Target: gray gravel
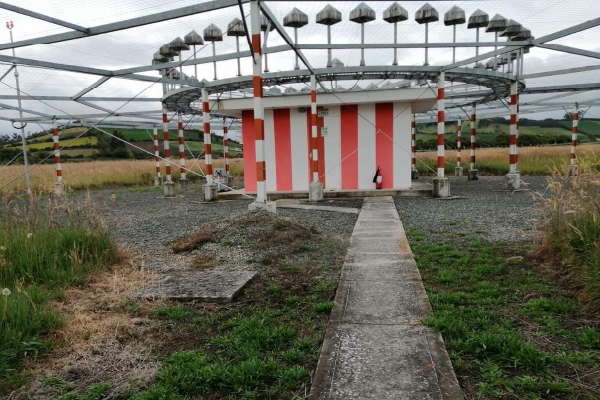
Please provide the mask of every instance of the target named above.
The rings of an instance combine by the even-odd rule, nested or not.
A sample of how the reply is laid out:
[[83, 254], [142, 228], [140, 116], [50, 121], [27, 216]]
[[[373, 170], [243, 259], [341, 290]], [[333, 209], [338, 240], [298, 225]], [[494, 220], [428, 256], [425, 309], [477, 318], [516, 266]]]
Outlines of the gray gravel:
[[[206, 223], [218, 224], [241, 219], [248, 214], [248, 206], [252, 199], [206, 203], [201, 202], [201, 186], [194, 185], [185, 193], [179, 197], [169, 199], [164, 197], [161, 188], [102, 190], [91, 193], [92, 198], [99, 203], [104, 210], [106, 221], [117, 240], [133, 253], [139, 256], [145, 267], [160, 271], [183, 268], [187, 268], [198, 251], [187, 253], [174, 254], [169, 247], [170, 243], [182, 236], [194, 232]], [[321, 232], [348, 240], [351, 235], [357, 215], [331, 212], [280, 208], [278, 212], [278, 217], [295, 220], [303, 224], [313, 225]], [[221, 260], [227, 267], [244, 265], [252, 255], [247, 253], [241, 244], [236, 242], [236, 238], [227, 238], [233, 241], [232, 245], [227, 247], [227, 251], [218, 251], [224, 255]], [[325, 205], [360, 207], [362, 199], [353, 199], [348, 202], [336, 201]], [[223, 250], [218, 243], [204, 245], [202, 250], [211, 251]], [[74, 200], [83, 196], [77, 195]]]
[[[521, 177], [525, 183], [522, 187], [525, 191], [513, 192], [499, 191], [504, 189], [505, 177], [495, 177], [483, 176], [477, 181], [468, 181], [466, 177], [450, 177], [451, 194], [460, 198], [451, 200], [414, 198], [396, 198], [395, 202], [401, 219], [405, 227], [424, 234], [427, 242], [443, 242], [450, 239], [454, 240], [462, 238], [466, 240], [481, 239], [493, 242], [520, 242], [530, 240], [537, 236], [535, 229], [541, 217], [539, 202], [534, 199], [538, 194], [546, 195], [546, 177], [534, 176]], [[424, 181], [431, 182], [425, 177]]]

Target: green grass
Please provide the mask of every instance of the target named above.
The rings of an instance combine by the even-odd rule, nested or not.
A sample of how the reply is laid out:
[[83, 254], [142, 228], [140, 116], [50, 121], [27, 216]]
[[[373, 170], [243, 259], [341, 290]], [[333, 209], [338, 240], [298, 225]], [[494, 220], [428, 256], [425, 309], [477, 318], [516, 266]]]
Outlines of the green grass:
[[435, 314], [425, 319], [424, 323], [442, 333], [455, 370], [468, 399], [518, 398], [523, 399], [593, 399], [599, 388], [598, 380], [592, 379], [576, 380], [577, 374], [593, 373], [600, 365], [600, 333], [597, 326], [586, 326], [572, 295], [556, 287], [528, 264], [527, 258], [507, 260], [506, 247], [475, 242], [432, 245], [413, 238], [422, 236], [409, 229], [407, 232]]
[[[132, 400], [207, 398], [250, 399], [293, 399], [295, 390], [307, 382], [310, 373], [303, 364], [315, 361], [318, 356], [321, 338], [315, 331], [314, 320], [316, 316], [307, 315], [302, 321], [297, 320], [305, 302], [299, 295], [296, 308], [280, 307], [252, 307], [244, 311], [225, 311], [206, 317], [195, 318], [190, 329], [207, 330], [216, 329], [215, 335], [201, 348], [176, 352], [163, 359], [161, 369], [157, 372], [153, 385], [146, 390], [131, 396]], [[172, 319], [173, 309], [177, 308], [177, 316], [185, 309], [190, 313], [197, 314], [194, 308], [178, 306], [166, 312], [152, 314], [163, 319]], [[301, 337], [299, 330], [310, 336]]]
[[13, 370], [24, 357], [36, 356], [51, 345], [43, 337], [62, 323], [61, 316], [52, 310], [49, 303], [64, 296], [64, 288], [73, 284], [83, 284], [89, 272], [115, 262], [119, 259], [117, 249], [106, 229], [91, 216], [91, 210], [73, 209], [69, 211], [30, 206], [27, 210], [6, 205], [0, 216], [0, 288], [11, 294], [0, 296], [0, 379], [0, 392], [9, 384], [2, 379], [14, 375]]

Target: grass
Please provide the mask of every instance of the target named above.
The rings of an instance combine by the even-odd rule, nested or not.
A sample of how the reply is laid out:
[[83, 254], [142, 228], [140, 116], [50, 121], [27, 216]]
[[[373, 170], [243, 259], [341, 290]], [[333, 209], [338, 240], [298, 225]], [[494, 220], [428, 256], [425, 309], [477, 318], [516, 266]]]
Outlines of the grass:
[[467, 399], [517, 398], [522, 399], [595, 399], [600, 388], [598, 377], [600, 364], [599, 340], [600, 334], [598, 323], [594, 316], [581, 311], [574, 296], [556, 285], [539, 272], [531, 258], [513, 247], [479, 242], [432, 244], [414, 238], [423, 236], [408, 229], [412, 247], [435, 315], [425, 319], [424, 323], [442, 333], [452, 362]]
[[[65, 185], [72, 190], [80, 190], [119, 186], [137, 186], [150, 185], [154, 184], [155, 164], [154, 160], [121, 160], [117, 161], [98, 161], [74, 163], [63, 163], [62, 167]], [[0, 179], [0, 187], [14, 179], [17, 178], [12, 184], [0, 189], [0, 194], [19, 193], [24, 193], [26, 187], [25, 178], [20, 176], [23, 172], [23, 165], [11, 165], [3, 169]], [[55, 178], [54, 164], [43, 164], [32, 170], [30, 174], [33, 190], [37, 192], [46, 192], [54, 189]], [[243, 159], [230, 159], [230, 175], [235, 176], [243, 176]], [[198, 166], [188, 160], [187, 168], [200, 174]], [[213, 164], [215, 168], [224, 168], [224, 160], [215, 160]], [[172, 167], [174, 181], [179, 179], [179, 167]], [[197, 175], [188, 172], [188, 179], [200, 179]], [[204, 170], [204, 161], [198, 161], [199, 166]], [[165, 176], [165, 170], [163, 165], [161, 176]]]
[[[519, 149], [519, 169], [522, 175], [550, 175], [557, 169], [565, 174], [570, 155], [570, 146], [555, 146], [551, 147], [524, 147]], [[509, 166], [508, 159], [508, 148], [492, 148], [488, 149], [477, 149], [476, 167], [481, 175], [505, 175], [508, 171]], [[588, 162], [596, 165], [595, 169], [600, 169], [600, 144], [580, 145], [577, 150], [578, 158], [584, 162]], [[437, 169], [437, 152], [417, 152], [417, 168], [421, 174], [431, 174]], [[456, 157], [456, 151], [446, 150], [446, 174], [454, 175]], [[469, 149], [465, 149], [461, 152], [462, 160], [462, 166], [465, 172], [469, 169]]]
[[[97, 145], [98, 141], [97, 137], [83, 137], [72, 140], [67, 139], [60, 145], [65, 147], [67, 149], [71, 147], [82, 146], [87, 146], [91, 147]], [[31, 143], [27, 145], [28, 150], [32, 149], [43, 150], [53, 150], [53, 142], [42, 142], [40, 143]], [[14, 147], [21, 147], [17, 143]]]
[[75, 207], [41, 205], [33, 201], [27, 205], [4, 204], [0, 219], [0, 288], [4, 288], [0, 303], [0, 392], [15, 378], [13, 369], [25, 358], [36, 356], [50, 347], [50, 343], [45, 340], [45, 335], [61, 325], [62, 317], [49, 306], [51, 301], [63, 298], [66, 286], [83, 284], [89, 273], [119, 260], [119, 253], [108, 232], [95, 215], [95, 209], [88, 203]]
[[567, 282], [574, 292], [579, 293], [579, 300], [583, 302], [589, 310], [600, 311], [600, 173], [593, 164], [579, 161], [579, 175], [567, 179], [558, 175], [548, 178], [548, 186], [552, 194], [549, 198], [542, 198], [545, 212], [544, 243], [536, 252], [550, 263], [549, 269], [560, 279]]

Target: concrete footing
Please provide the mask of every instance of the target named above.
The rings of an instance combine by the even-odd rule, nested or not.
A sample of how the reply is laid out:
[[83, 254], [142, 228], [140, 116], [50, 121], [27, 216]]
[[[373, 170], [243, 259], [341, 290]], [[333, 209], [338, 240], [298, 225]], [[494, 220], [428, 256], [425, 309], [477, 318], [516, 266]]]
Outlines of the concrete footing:
[[322, 202], [324, 198], [323, 190], [323, 186], [322, 183], [318, 182], [314, 182], [309, 184], [309, 201], [312, 202]]
[[210, 202], [212, 201], [216, 201], [218, 198], [218, 186], [215, 184], [205, 184], [203, 187], [204, 197], [204, 201]]
[[186, 179], [179, 179], [179, 188], [183, 191], [187, 191], [189, 187], [189, 181]]
[[468, 170], [468, 180], [472, 180], [473, 181], [478, 180], [478, 170], [476, 169], [472, 170]]
[[276, 214], [276, 203], [272, 201], [260, 202], [255, 202], [257, 201], [250, 203], [248, 208], [250, 212], [263, 210], [273, 214]]
[[415, 168], [414, 170], [411, 170], [411, 180], [418, 180], [419, 176], [418, 172]]
[[569, 165], [568, 168], [568, 176], [577, 176], [578, 174], [578, 169], [577, 165]]
[[459, 177], [463, 176], [463, 167], [456, 167], [455, 170], [455, 176]]
[[65, 194], [64, 184], [62, 183], [56, 183], [54, 189], [54, 194], [57, 195], [61, 196]]
[[521, 179], [520, 178], [520, 174], [518, 173], [510, 173], [505, 175], [506, 179], [506, 183], [505, 185], [506, 189], [511, 190], [516, 190], [520, 188]]
[[175, 190], [175, 186], [174, 182], [170, 181], [166, 181], [163, 186], [164, 192], [164, 196], [167, 197], [175, 197], [176, 195]]
[[433, 197], [437, 198], [448, 197], [450, 196], [450, 183], [448, 178], [434, 178], [433, 181]]
[[163, 182], [163, 181], [162, 177], [156, 176], [155, 177], [155, 183], [154, 181], [155, 186], [162, 186]]

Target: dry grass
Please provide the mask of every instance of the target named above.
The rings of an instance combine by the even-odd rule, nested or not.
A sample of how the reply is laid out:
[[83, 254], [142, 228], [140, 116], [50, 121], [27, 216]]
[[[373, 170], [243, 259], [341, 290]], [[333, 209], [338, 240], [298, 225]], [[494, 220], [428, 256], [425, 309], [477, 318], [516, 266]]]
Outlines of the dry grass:
[[205, 243], [214, 242], [218, 241], [220, 236], [220, 230], [210, 226], [206, 226], [199, 229], [195, 232], [189, 235], [184, 236], [174, 242], [171, 246], [174, 252], [177, 253], [189, 251], [196, 249], [200, 247]]
[[[554, 146], [552, 147], [525, 147], [519, 148], [519, 169], [522, 175], [550, 175], [557, 170], [565, 174], [570, 155], [570, 146]], [[481, 174], [496, 175], [502, 175], [508, 173], [509, 166], [508, 161], [509, 157], [508, 148], [483, 148], [476, 151], [477, 168]], [[417, 166], [420, 172], [427, 173], [434, 173], [437, 167], [437, 155], [435, 151], [417, 153]], [[594, 163], [600, 163], [600, 144], [581, 145], [577, 149], [579, 160]], [[456, 151], [446, 150], [446, 173], [454, 173], [456, 158]], [[462, 159], [462, 165], [465, 170], [469, 169], [469, 163], [470, 149], [464, 149], [461, 153]], [[426, 167], [423, 162], [430, 167]]]
[[[128, 186], [149, 185], [154, 182], [155, 164], [154, 160], [120, 160], [116, 161], [97, 161], [74, 163], [62, 163], [64, 181], [67, 187], [74, 190], [81, 189], [109, 187], [114, 186]], [[37, 167], [30, 172], [33, 190], [37, 192], [46, 192], [54, 189], [55, 178], [55, 168], [53, 164], [45, 164]], [[3, 169], [0, 178], [0, 188], [25, 172], [23, 165], [12, 165]], [[23, 193], [26, 188], [25, 177], [22, 176], [9, 185], [0, 190], [0, 194]], [[230, 159], [230, 172], [232, 176], [243, 176], [243, 159]], [[204, 171], [205, 167], [204, 161], [194, 162], [187, 159], [187, 168], [202, 175], [200, 168]], [[218, 168], [224, 168], [224, 159], [214, 160], [213, 167]], [[179, 168], [173, 165], [172, 169], [174, 180], [179, 179]], [[188, 173], [188, 179], [201, 179], [196, 175]], [[165, 172], [163, 165], [162, 176]]]
[[[143, 314], [132, 318], [123, 307], [128, 304], [127, 300], [134, 297], [136, 292], [152, 284], [155, 278], [153, 273], [128, 263], [93, 275], [86, 286], [69, 288], [66, 292], [64, 299], [55, 303], [55, 308], [65, 317], [65, 323], [63, 328], [52, 333], [49, 338], [55, 345], [53, 352], [47, 356], [25, 364], [23, 372], [36, 378], [10, 395], [12, 399], [36, 399], [59, 398], [63, 391], [73, 389], [84, 390], [100, 382], [111, 381], [111, 395], [115, 396], [145, 385], [151, 380], [161, 364], [151, 356], [152, 349], [157, 345], [151, 321]], [[47, 385], [47, 378], [58, 378], [69, 383], [68, 387], [61, 385]], [[128, 303], [137, 306], [137, 301]]]

